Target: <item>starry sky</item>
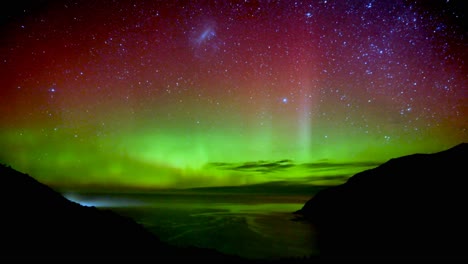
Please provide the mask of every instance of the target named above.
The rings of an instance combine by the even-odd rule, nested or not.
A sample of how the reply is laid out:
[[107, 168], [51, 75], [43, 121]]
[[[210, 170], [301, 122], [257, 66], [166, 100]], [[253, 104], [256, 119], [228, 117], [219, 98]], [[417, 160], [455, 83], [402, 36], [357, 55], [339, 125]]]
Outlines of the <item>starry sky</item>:
[[468, 140], [468, 59], [466, 9], [461, 1], [381, 1], [377, 0], [297, 1], [79, 1], [19, 1], [2, 12], [0, 34], [1, 61], [0, 120], [0, 161], [53, 186], [80, 187], [177, 188], [250, 184], [277, 181], [323, 184], [337, 183], [357, 172], [401, 155], [436, 152]]

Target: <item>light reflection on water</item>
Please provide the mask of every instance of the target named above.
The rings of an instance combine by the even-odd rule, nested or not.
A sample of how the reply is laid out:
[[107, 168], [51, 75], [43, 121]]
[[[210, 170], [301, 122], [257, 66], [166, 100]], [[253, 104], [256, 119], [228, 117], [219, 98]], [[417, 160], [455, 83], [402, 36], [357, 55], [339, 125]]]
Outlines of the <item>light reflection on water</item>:
[[297, 257], [317, 255], [314, 231], [310, 224], [298, 221], [291, 221], [294, 217], [293, 212], [299, 209], [311, 197], [290, 196], [235, 195], [225, 194], [158, 193], [149, 195], [133, 194], [77, 194], [69, 193], [63, 195], [68, 199], [86, 206], [92, 206], [110, 209], [118, 213], [132, 218], [158, 236], [161, 240], [174, 245], [213, 248], [225, 253], [238, 255], [249, 258], [264, 258], [273, 259], [283, 257]]

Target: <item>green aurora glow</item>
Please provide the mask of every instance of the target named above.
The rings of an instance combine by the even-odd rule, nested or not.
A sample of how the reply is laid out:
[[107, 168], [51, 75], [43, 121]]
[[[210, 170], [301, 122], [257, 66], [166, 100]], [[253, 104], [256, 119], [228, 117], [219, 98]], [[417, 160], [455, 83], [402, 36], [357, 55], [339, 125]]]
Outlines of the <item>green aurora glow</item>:
[[[383, 20], [366, 11], [364, 6], [356, 6], [345, 21], [341, 12], [314, 3], [314, 16], [300, 9], [287, 9], [277, 5], [262, 6], [270, 11], [259, 15], [249, 6], [240, 7], [244, 15], [232, 12], [230, 5], [211, 7], [195, 1], [185, 7], [150, 1], [135, 7], [125, 0], [118, 6], [106, 8], [105, 0], [94, 5], [86, 1], [70, 7], [52, 3], [25, 16], [9, 20], [2, 28], [2, 59], [4, 70], [0, 75], [3, 82], [0, 97], [0, 161], [53, 186], [72, 188], [90, 187], [169, 188], [239, 185], [279, 181], [292, 181], [311, 184], [335, 184], [356, 173], [402, 155], [440, 151], [467, 140], [467, 86], [465, 54], [466, 40], [458, 27], [435, 15], [415, 27], [400, 23], [399, 19], [426, 16], [431, 11], [413, 10], [402, 2], [390, 12], [385, 12], [385, 3], [374, 11], [388, 19]], [[434, 26], [443, 24], [442, 32], [432, 33]], [[377, 37], [372, 33], [371, 26], [382, 34]], [[197, 13], [201, 5], [206, 13]], [[331, 25], [328, 21], [337, 21], [338, 26]], [[393, 36], [384, 41], [381, 35]], [[278, 16], [267, 19], [272, 12]], [[191, 12], [191, 19], [183, 12]]]

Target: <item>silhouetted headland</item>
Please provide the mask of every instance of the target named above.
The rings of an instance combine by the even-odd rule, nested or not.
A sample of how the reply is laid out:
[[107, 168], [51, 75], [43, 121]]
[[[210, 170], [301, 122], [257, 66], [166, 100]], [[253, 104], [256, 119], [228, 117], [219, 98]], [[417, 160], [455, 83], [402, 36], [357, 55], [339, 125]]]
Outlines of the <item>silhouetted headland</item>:
[[52, 189], [29, 176], [1, 164], [0, 168], [1, 196], [0, 238], [1, 242], [0, 251], [0, 259], [23, 259], [96, 260], [134, 260], [143, 259], [177, 261], [214, 260], [222, 262], [227, 261], [241, 261], [237, 256], [225, 255], [214, 250], [197, 248], [179, 248], [165, 244], [142, 226], [130, 219], [108, 210], [103, 210], [92, 207], [86, 207], [68, 200]]
[[357, 173], [345, 183], [321, 191], [311, 199], [296, 213], [311, 221], [318, 229], [318, 244], [321, 256], [328, 258], [354, 258], [453, 259], [468, 259], [468, 216], [466, 212], [468, 207], [468, 177], [467, 173], [468, 157], [468, 143], [463, 143], [447, 150], [431, 154], [415, 154], [392, 159], [376, 168]]

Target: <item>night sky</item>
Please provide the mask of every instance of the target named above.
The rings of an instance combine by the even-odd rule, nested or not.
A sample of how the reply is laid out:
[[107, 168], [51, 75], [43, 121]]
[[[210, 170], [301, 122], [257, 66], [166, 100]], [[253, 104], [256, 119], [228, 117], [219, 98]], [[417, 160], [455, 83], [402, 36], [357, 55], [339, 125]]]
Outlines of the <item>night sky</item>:
[[74, 187], [84, 186], [154, 188], [236, 185], [276, 181], [294, 181], [308, 183], [332, 182], [401, 155], [441, 151], [468, 140], [468, 37], [464, 1], [341, 1], [19, 1], [15, 7], [3, 11], [1, 25], [0, 161], [51, 185]]

